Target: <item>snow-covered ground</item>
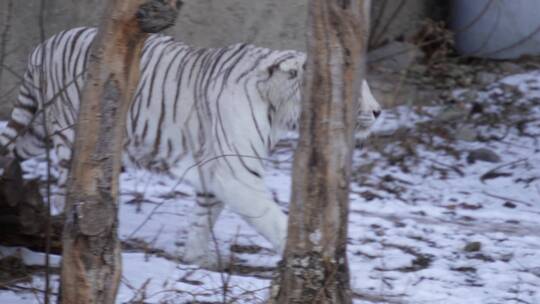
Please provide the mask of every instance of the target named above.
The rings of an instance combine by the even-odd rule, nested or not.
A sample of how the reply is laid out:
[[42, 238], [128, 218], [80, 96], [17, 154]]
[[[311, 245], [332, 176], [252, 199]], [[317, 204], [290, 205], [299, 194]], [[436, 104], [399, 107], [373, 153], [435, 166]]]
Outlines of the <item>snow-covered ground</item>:
[[[352, 283], [356, 304], [379, 303], [414, 303], [473, 304], [540, 303], [540, 134], [540, 71], [507, 78], [476, 94], [456, 91], [454, 105], [411, 110], [405, 107], [388, 110], [377, 124], [374, 137], [355, 153], [349, 231], [349, 254]], [[184, 241], [190, 226], [189, 213], [193, 205], [193, 190], [173, 180], [145, 172], [129, 171], [122, 176], [122, 201], [120, 215], [120, 234], [125, 243], [122, 283], [117, 302], [172, 303], [201, 302], [262, 303], [267, 293], [273, 268], [280, 258], [270, 250], [270, 245], [231, 212], [225, 212], [216, 225], [217, 249], [231, 270], [230, 274], [205, 270], [181, 262]], [[290, 175], [294, 138], [281, 142], [268, 167], [267, 184], [284, 210], [290, 195]], [[39, 294], [30, 288], [43, 289], [43, 277], [34, 274], [31, 282], [22, 282], [0, 289], [0, 303], [38, 303]], [[0, 255], [8, 255], [18, 251], [27, 264], [39, 264], [43, 256], [26, 250], [0, 247]], [[58, 265], [58, 257], [54, 257], [53, 265]], [[57, 285], [58, 276], [52, 276]]]

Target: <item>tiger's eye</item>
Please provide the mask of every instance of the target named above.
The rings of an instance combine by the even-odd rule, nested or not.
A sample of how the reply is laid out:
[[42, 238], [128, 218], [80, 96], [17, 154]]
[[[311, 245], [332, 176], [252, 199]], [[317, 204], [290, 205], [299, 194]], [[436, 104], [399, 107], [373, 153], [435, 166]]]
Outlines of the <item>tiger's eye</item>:
[[297, 70], [291, 70], [289, 73], [290, 79], [296, 78], [298, 73]]

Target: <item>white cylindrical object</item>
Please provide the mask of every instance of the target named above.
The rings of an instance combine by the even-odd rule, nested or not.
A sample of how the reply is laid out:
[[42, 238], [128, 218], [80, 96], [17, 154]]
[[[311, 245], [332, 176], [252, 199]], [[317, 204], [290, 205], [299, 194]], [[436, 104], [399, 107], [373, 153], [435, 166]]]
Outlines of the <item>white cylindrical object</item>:
[[451, 27], [456, 37], [456, 48], [461, 55], [499, 59], [508, 59], [517, 58], [523, 55], [540, 55], [540, 0], [452, 0]]

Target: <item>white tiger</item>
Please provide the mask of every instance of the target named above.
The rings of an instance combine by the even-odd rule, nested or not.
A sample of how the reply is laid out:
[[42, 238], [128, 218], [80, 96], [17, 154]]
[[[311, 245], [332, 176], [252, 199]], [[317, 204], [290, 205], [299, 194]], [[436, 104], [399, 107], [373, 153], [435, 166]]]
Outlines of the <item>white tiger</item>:
[[[300, 111], [300, 92], [306, 54], [295, 51], [277, 51], [246, 44], [238, 44], [223, 48], [195, 48], [176, 42], [172, 38], [161, 35], [152, 35], [146, 40], [141, 59], [141, 78], [128, 114], [126, 130], [127, 134], [124, 151], [124, 162], [184, 179], [194, 187], [198, 194], [193, 225], [187, 239], [184, 260], [201, 264], [215, 263], [207, 254], [211, 229], [225, 204], [249, 223], [280, 252], [285, 244], [287, 217], [272, 199], [263, 181], [263, 161], [276, 143], [297, 119]], [[31, 54], [18, 99], [7, 126], [0, 135], [0, 144], [21, 158], [26, 159], [43, 153], [45, 134], [42, 111], [44, 111], [59, 174], [58, 183], [60, 189], [56, 201], [62, 205], [74, 137], [73, 125], [76, 121], [88, 55], [96, 30], [91, 28], [77, 28], [56, 34], [37, 47]], [[363, 101], [360, 107], [359, 131], [365, 134], [381, 111], [365, 82], [362, 87]]]

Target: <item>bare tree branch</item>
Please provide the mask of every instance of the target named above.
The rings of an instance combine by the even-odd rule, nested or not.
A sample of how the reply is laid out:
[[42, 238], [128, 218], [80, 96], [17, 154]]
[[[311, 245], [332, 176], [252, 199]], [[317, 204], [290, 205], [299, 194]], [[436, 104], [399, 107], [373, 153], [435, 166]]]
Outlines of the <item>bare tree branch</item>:
[[8, 43], [11, 26], [12, 13], [13, 9], [13, 0], [8, 0], [8, 2], [4, 5], [6, 5], [3, 29], [0, 38], [0, 89], [2, 84], [3, 68], [6, 55], [7, 57], [6, 48]]

